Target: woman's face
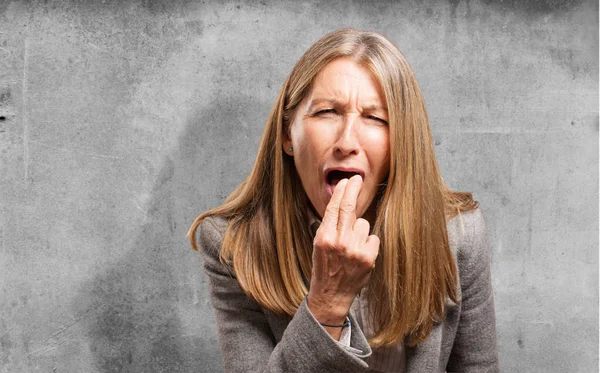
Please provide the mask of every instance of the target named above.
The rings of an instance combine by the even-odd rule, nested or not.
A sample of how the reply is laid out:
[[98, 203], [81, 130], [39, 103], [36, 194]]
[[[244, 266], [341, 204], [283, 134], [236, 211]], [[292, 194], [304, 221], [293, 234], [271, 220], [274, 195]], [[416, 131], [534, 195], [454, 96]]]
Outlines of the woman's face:
[[378, 83], [367, 68], [358, 65], [349, 58], [339, 58], [326, 65], [315, 78], [311, 91], [298, 106], [290, 130], [290, 138], [286, 138], [283, 144], [285, 153], [292, 156], [304, 189], [317, 213], [322, 217], [337, 182], [345, 177], [349, 177], [354, 173], [360, 173], [363, 179], [362, 189], [359, 194], [356, 206], [356, 217], [363, 216], [373, 201], [378, 189], [378, 185], [386, 180], [389, 170], [389, 132], [387, 111], [384, 98]]

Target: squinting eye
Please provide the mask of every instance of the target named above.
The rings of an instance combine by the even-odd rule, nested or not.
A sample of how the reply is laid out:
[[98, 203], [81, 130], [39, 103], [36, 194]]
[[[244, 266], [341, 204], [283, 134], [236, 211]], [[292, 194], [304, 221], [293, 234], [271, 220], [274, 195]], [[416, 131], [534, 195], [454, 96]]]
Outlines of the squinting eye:
[[373, 116], [368, 116], [367, 118], [375, 120], [380, 122], [386, 125], [388, 125], [388, 122], [380, 118]]
[[325, 114], [336, 113], [335, 109], [323, 109], [325, 110], [321, 110], [315, 113], [315, 115], [321, 115]]

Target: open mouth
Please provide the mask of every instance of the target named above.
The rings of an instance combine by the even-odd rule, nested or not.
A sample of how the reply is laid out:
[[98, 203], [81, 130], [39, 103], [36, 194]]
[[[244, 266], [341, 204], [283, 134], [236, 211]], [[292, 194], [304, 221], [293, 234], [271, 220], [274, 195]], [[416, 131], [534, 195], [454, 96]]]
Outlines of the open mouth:
[[364, 173], [359, 171], [341, 170], [337, 169], [333, 169], [326, 172], [325, 178], [326, 184], [326, 188], [329, 195], [331, 196], [336, 185], [343, 179], [349, 179], [355, 175], [360, 175], [364, 179]]

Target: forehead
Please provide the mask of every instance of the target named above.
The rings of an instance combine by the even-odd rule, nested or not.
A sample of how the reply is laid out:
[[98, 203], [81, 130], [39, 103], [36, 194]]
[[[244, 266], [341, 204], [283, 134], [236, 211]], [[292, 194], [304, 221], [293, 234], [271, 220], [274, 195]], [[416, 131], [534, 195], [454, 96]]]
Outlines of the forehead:
[[353, 95], [357, 95], [360, 101], [382, 105], [385, 100], [378, 80], [366, 66], [360, 65], [349, 58], [338, 58], [325, 66], [316, 76], [309, 96], [309, 100], [321, 98], [332, 98], [340, 100], [347, 100]]

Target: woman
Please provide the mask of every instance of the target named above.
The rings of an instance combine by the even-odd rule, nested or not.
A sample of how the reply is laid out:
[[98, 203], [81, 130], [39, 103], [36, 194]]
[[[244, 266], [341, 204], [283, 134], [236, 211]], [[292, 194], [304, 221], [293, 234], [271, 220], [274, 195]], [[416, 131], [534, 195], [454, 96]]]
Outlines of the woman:
[[265, 127], [256, 162], [249, 176], [228, 198], [224, 204], [197, 217], [188, 235], [195, 250], [197, 229], [212, 302], [216, 315], [225, 372], [348, 372], [497, 371], [494, 310], [490, 274], [489, 255], [483, 218], [471, 194], [449, 191], [439, 174], [423, 99], [413, 73], [405, 58], [389, 40], [377, 33], [343, 29], [324, 36], [301, 57], [284, 84]]

